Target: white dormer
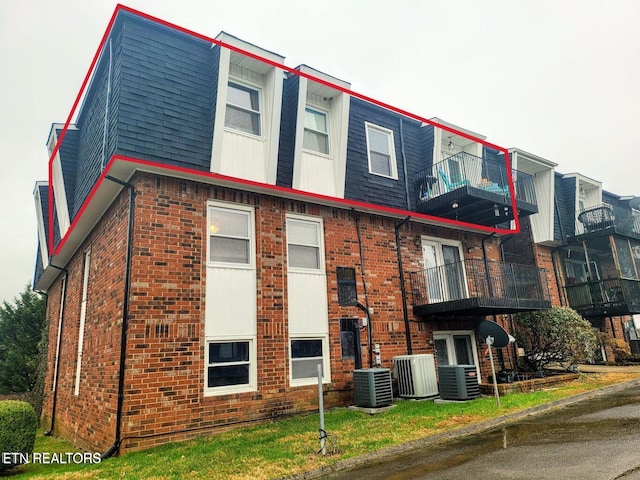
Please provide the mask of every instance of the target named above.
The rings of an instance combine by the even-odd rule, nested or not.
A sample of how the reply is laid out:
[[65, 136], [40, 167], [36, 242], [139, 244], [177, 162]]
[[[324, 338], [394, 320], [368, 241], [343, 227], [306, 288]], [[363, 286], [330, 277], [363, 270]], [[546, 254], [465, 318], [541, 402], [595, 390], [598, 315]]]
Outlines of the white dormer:
[[[339, 198], [344, 198], [346, 167], [346, 157], [350, 96], [341, 90], [328, 85], [334, 85], [346, 90], [350, 89], [350, 84], [303, 65], [295, 69], [304, 74], [300, 76], [299, 83], [295, 132], [295, 141], [293, 179], [292, 188]], [[316, 81], [303, 75], [308, 75], [323, 82]]]
[[33, 193], [37, 219], [37, 228], [39, 243], [40, 253], [42, 260], [43, 268], [47, 268], [49, 264], [49, 257], [47, 237], [48, 233], [45, 226], [45, 215], [48, 215], [48, 212], [43, 211], [43, 201], [40, 191], [42, 187], [48, 187], [48, 183], [40, 181], [36, 183]]
[[599, 205], [602, 203], [602, 182], [590, 178], [578, 173], [570, 173], [563, 175], [563, 178], [575, 178], [575, 209], [577, 213], [585, 209]]
[[438, 118], [429, 119], [434, 123], [434, 140], [433, 165], [445, 159], [461, 152], [465, 152], [478, 157], [482, 157], [483, 149], [482, 143], [468, 138], [462, 135], [453, 133], [438, 127], [437, 124], [451, 128], [478, 139], [485, 140], [485, 136], [475, 132], [462, 128]]
[[[73, 194], [75, 192], [66, 192], [63, 172], [60, 154], [60, 148], [57, 149], [56, 154], [53, 158], [51, 166], [53, 189], [57, 217], [61, 238], [65, 235], [70, 225], [70, 220], [69, 205], [67, 193]], [[57, 131], [64, 129], [64, 124], [54, 123], [51, 128], [47, 143], [48, 155], [50, 160], [58, 141], [58, 136]], [[75, 126], [70, 125], [67, 130], [75, 130]]]
[[[284, 57], [260, 48], [223, 32], [216, 37], [220, 44], [211, 48], [220, 48], [217, 89], [216, 110], [212, 150], [211, 171], [229, 176], [271, 184], [275, 184], [276, 180], [283, 78], [283, 70], [261, 59], [280, 65], [284, 63]], [[242, 53], [246, 52], [259, 58]]]
[[463, 135], [451, 132], [438, 127], [439, 124], [480, 140], [485, 140], [485, 136], [457, 126], [438, 118], [432, 118], [434, 129], [434, 141], [432, 171], [432, 176], [438, 179], [438, 188], [441, 193], [449, 190], [448, 182], [453, 183], [463, 181], [476, 186], [483, 181], [484, 162], [483, 157], [483, 144], [478, 141], [470, 139]]
[[548, 243], [553, 242], [554, 236], [554, 207], [555, 175], [554, 170], [557, 164], [541, 157], [535, 155], [513, 147], [510, 151], [512, 168], [520, 172], [528, 174], [532, 176], [538, 210], [538, 213], [534, 214], [529, 217], [531, 226], [533, 239], [534, 243]]

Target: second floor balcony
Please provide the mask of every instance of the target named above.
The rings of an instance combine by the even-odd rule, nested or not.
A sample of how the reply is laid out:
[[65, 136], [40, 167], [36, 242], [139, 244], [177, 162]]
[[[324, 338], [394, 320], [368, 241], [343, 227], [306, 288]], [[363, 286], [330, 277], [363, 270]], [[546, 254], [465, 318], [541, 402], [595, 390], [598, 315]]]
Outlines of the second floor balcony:
[[421, 317], [438, 316], [482, 316], [505, 313], [514, 313], [520, 311], [545, 309], [551, 306], [547, 282], [544, 270], [534, 266], [485, 261], [481, 259], [468, 259], [463, 261], [451, 263], [410, 273], [414, 314]]
[[575, 237], [599, 235], [603, 233], [608, 234], [617, 234], [640, 239], [640, 215], [635, 214], [631, 208], [625, 208], [613, 205], [604, 203], [580, 210], [576, 213], [575, 232]]
[[[504, 162], [476, 156], [465, 152], [460, 152], [417, 173], [413, 178], [413, 184], [417, 211], [424, 213], [462, 221], [491, 226], [514, 219], [508, 173]], [[517, 206], [520, 216], [527, 216], [538, 212], [533, 176], [513, 169], [512, 176], [514, 183]]]
[[613, 278], [594, 281], [587, 281], [564, 286], [569, 306], [585, 317], [597, 317], [640, 314], [640, 280], [636, 279]]

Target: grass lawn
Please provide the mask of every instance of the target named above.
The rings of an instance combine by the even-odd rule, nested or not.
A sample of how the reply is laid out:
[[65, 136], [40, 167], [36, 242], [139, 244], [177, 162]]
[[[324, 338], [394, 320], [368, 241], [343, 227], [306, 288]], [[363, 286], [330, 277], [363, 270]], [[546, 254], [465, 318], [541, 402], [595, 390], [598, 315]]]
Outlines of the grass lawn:
[[[492, 418], [613, 384], [637, 378], [637, 374], [615, 373], [581, 375], [580, 379], [561, 386], [537, 392], [510, 394], [501, 398], [502, 406], [497, 408], [494, 397], [485, 397], [468, 402], [439, 404], [429, 401], [399, 401], [393, 410], [372, 416], [342, 408], [325, 412], [325, 427], [330, 436], [328, 448], [332, 453], [323, 457], [317, 454], [319, 414], [299, 416], [258, 426], [242, 428], [211, 436], [126, 454], [94, 465], [55, 465], [31, 464], [17, 468], [11, 478], [86, 479], [270, 479], [307, 471], [345, 459], [368, 453], [387, 446], [395, 445], [468, 426], [472, 423]], [[39, 435], [36, 441], [35, 452], [74, 452], [74, 448], [64, 441]]]

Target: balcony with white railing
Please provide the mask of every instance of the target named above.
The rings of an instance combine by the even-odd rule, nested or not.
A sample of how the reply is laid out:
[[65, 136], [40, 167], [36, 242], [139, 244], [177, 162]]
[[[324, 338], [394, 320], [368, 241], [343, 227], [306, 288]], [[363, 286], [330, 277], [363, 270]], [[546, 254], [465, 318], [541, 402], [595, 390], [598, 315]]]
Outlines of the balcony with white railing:
[[[491, 226], [514, 219], [508, 173], [504, 162], [476, 156], [463, 151], [417, 173], [413, 178], [413, 185], [417, 212], [473, 223]], [[513, 169], [512, 174], [515, 189], [516, 203], [520, 216], [527, 216], [538, 212], [533, 176]]]

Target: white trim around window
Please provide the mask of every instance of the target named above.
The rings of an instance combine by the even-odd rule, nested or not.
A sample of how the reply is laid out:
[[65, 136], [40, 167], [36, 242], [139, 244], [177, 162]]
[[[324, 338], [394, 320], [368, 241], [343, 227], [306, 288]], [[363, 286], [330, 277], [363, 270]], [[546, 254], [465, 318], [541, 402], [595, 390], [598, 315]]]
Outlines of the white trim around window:
[[303, 148], [316, 154], [325, 155], [329, 156], [331, 150], [330, 143], [329, 120], [329, 112], [325, 110], [312, 106], [307, 105], [305, 108], [304, 131], [303, 136]]
[[367, 122], [365, 122], [368, 161], [369, 173], [397, 180], [398, 179], [397, 164], [395, 154], [395, 147], [393, 131]]
[[262, 91], [260, 87], [248, 84], [243, 81], [239, 81], [229, 76], [227, 87], [227, 95], [225, 107], [225, 119], [224, 124], [226, 128], [245, 134], [260, 138], [263, 130], [262, 121]]
[[211, 339], [206, 339], [205, 364], [205, 396], [221, 395], [255, 391], [257, 388], [256, 341], [255, 337], [230, 337]]
[[289, 271], [295, 271], [308, 273], [315, 272], [325, 274], [324, 244], [323, 239], [323, 222], [322, 218], [290, 214], [287, 214], [286, 218], [287, 232], [287, 261]]
[[255, 230], [254, 211], [253, 207], [228, 203], [208, 201], [207, 206], [207, 264], [211, 266], [218, 266], [230, 268], [255, 268]]
[[301, 386], [317, 384], [317, 365], [322, 364], [322, 379], [323, 383], [331, 383], [328, 336], [329, 335], [323, 334], [318, 335], [292, 336], [289, 343], [290, 353], [290, 378], [291, 386]]

